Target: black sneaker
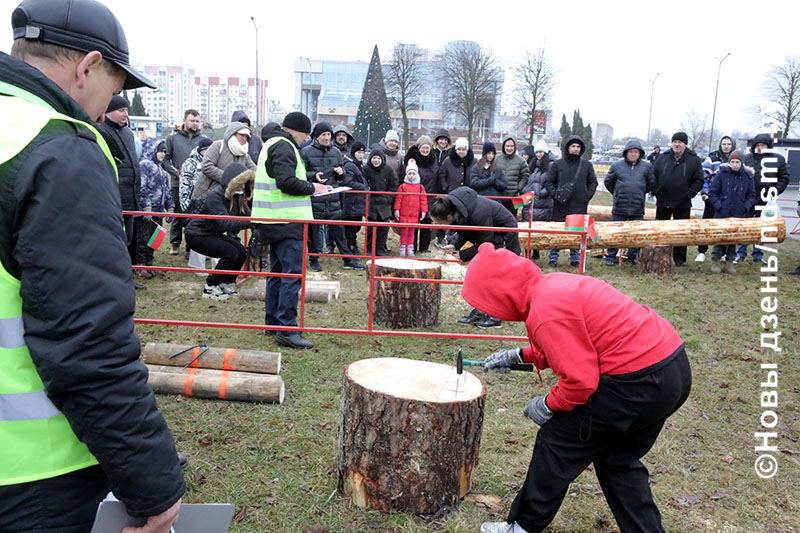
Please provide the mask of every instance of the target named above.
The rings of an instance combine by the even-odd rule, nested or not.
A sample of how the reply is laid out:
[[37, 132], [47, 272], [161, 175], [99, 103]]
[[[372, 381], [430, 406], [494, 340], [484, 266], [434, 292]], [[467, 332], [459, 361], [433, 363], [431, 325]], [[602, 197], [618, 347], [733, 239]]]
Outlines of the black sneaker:
[[187, 467], [189, 463], [189, 459], [187, 455], [179, 452], [178, 451], [177, 456], [179, 461], [180, 469], [184, 471]]
[[617, 266], [618, 263], [616, 258], [606, 257], [606, 261], [605, 262], [606, 266], [612, 267]]
[[685, 261], [676, 261], [675, 264], [675, 266], [680, 267], [685, 267], [686, 265]]
[[549, 261], [548, 264], [551, 267], [557, 267], [557, 261]]
[[315, 272], [319, 272], [324, 271], [318, 261], [311, 261], [309, 265], [309, 268]]
[[471, 325], [476, 323], [482, 320], [488, 316], [486, 314], [474, 308], [467, 316], [462, 318], [457, 321], [459, 324], [466, 325]]
[[309, 341], [298, 334], [294, 335], [287, 335], [283, 333], [279, 333], [274, 337], [277, 344], [291, 348], [302, 349], [308, 349], [313, 348], [314, 344]]
[[343, 268], [347, 270], [363, 270], [366, 268], [356, 260], [346, 260], [344, 263]]
[[579, 261], [571, 261], [570, 264], [571, 266], [576, 268], [579, 267], [580, 264]]
[[498, 328], [502, 328], [502, 320], [487, 315], [484, 319], [475, 323], [476, 326], [482, 329]]
[[789, 275], [793, 275], [800, 276], [800, 266], [799, 266], [794, 269], [794, 270], [787, 273]]
[[147, 288], [145, 285], [134, 282], [133, 284], [135, 290], [146, 290]]

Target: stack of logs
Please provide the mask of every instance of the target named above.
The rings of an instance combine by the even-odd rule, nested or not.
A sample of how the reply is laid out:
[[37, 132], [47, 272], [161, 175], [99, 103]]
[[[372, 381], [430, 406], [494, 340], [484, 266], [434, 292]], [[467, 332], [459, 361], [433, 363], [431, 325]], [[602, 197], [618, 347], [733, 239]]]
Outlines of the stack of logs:
[[280, 374], [281, 353], [155, 343], [147, 343], [142, 352], [142, 358], [149, 371], [148, 383], [155, 393], [172, 394], [181, 394], [194, 397], [257, 402], [282, 403], [286, 391]]

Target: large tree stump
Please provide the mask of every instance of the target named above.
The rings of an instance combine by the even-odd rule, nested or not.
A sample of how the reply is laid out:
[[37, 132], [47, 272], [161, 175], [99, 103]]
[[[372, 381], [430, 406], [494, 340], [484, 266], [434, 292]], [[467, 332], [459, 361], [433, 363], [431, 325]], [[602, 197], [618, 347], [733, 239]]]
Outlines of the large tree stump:
[[183, 345], [160, 343], [147, 343], [142, 351], [142, 360], [148, 364], [183, 367], [196, 358], [197, 368], [240, 371], [273, 374], [279, 374], [281, 363], [281, 352], [273, 352], [231, 349], [208, 347], [207, 349]]
[[[441, 296], [440, 285], [435, 283], [384, 281], [375, 281], [373, 319], [377, 323], [396, 328], [410, 328], [431, 326], [438, 322]], [[429, 279], [441, 279], [441, 266], [435, 263], [399, 258], [383, 258], [375, 260], [375, 277], [387, 277]], [[368, 282], [370, 274], [369, 264], [366, 270]]]
[[186, 396], [227, 400], [282, 403], [285, 392], [284, 384], [280, 375], [262, 374], [246, 372], [211, 370], [192, 367], [186, 369], [159, 365], [147, 365], [149, 373], [148, 382], [154, 392], [168, 394], [182, 394]]
[[478, 463], [485, 397], [485, 385], [468, 371], [459, 377], [454, 366], [399, 358], [379, 358], [358, 361], [347, 366], [344, 373], [339, 423], [338, 490], [358, 506], [372, 508], [385, 512], [400, 511], [418, 514], [434, 513], [444, 506], [453, 506], [470, 491], [474, 469]]
[[665, 276], [671, 273], [673, 246], [658, 245], [656, 246], [648, 246], [641, 249], [641, 253], [639, 259], [641, 266], [642, 273], [653, 273], [661, 276]]

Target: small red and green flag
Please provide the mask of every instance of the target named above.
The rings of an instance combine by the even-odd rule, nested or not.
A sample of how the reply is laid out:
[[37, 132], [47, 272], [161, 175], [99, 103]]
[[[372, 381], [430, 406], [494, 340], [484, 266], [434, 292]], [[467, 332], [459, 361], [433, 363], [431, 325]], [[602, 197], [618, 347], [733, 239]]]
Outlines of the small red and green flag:
[[156, 227], [152, 235], [147, 243], [147, 245], [155, 250], [158, 250], [166, 235], [166, 231], [165, 228], [158, 224], [155, 224]]
[[534, 199], [534, 195], [533, 192], [528, 192], [519, 196], [512, 198], [512, 203], [514, 208], [518, 208], [532, 203]]
[[588, 235], [592, 240], [593, 242], [597, 242], [598, 238], [598, 234], [595, 227], [595, 222], [593, 218], [587, 215], [581, 214], [575, 214], [573, 215], [567, 215], [565, 223], [565, 230], [578, 231], [586, 231]]

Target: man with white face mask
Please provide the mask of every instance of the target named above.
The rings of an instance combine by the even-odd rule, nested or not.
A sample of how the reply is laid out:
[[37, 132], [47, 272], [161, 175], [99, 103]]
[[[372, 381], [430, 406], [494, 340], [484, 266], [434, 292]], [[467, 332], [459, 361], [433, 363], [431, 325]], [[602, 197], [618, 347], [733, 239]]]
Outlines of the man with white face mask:
[[244, 165], [249, 170], [255, 170], [256, 166], [248, 154], [248, 144], [250, 137], [250, 129], [239, 122], [232, 122], [227, 128], [222, 140], [215, 141], [206, 152], [201, 165], [201, 173], [197, 180], [192, 196], [193, 201], [205, 199], [209, 191], [220, 184], [223, 172], [231, 163], [238, 163]]

